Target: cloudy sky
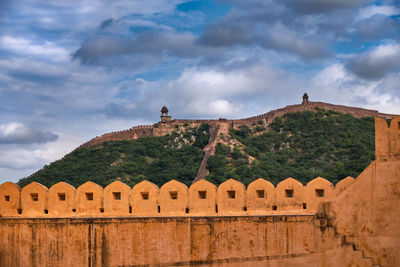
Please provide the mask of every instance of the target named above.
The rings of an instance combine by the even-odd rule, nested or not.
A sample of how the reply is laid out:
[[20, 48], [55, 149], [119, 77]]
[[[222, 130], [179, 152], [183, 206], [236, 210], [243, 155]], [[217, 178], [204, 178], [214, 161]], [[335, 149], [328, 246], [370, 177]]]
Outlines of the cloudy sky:
[[15, 181], [30, 174], [66, 154], [85, 141], [109, 131], [126, 129], [139, 124], [152, 124], [158, 120], [160, 107], [165, 104], [174, 118], [239, 118], [254, 115], [287, 105], [300, 103], [302, 94], [306, 91], [312, 100], [376, 109], [382, 112], [400, 114], [400, 1], [336, 0], [212, 0], [195, 1], [173, 0], [72, 0], [68, 1], [50, 0], [0, 0], [0, 183], [8, 180]]

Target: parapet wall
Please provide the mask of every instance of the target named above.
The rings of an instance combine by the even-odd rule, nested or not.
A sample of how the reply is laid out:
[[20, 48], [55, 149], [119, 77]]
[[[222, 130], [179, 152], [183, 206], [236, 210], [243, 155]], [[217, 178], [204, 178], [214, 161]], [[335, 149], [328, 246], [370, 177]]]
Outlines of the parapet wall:
[[347, 186], [351, 184], [356, 179], [349, 177], [337, 184], [335, 188], [330, 182], [325, 179], [318, 177], [304, 186], [293, 178], [288, 178], [280, 183], [275, 187], [269, 182], [261, 178], [251, 183], [247, 188], [241, 183], [232, 179], [226, 181], [217, 187], [213, 184], [203, 179], [193, 184], [189, 188], [176, 180], [172, 180], [164, 184], [160, 189], [155, 185], [147, 181], [143, 181], [132, 188], [119, 181], [115, 181], [104, 188], [92, 182], [86, 182], [76, 189], [72, 186], [63, 182], [58, 183], [49, 188], [35, 182], [27, 185], [20, 190], [19, 186], [13, 183], [7, 182], [0, 185], [0, 217], [91, 217], [126, 216], [147, 217], [160, 216], [164, 217], [173, 216], [205, 216], [238, 215], [289, 214], [314, 214], [320, 202], [330, 202]]
[[245, 124], [246, 125], [250, 125], [259, 121], [263, 121], [267, 124], [271, 123], [276, 117], [280, 117], [288, 113], [300, 112], [305, 111], [315, 111], [315, 109], [333, 110], [334, 111], [346, 114], [350, 114], [356, 118], [367, 117], [377, 117], [387, 119], [391, 119], [397, 115], [390, 114], [380, 113], [376, 110], [371, 110], [362, 108], [352, 107], [342, 105], [338, 105], [321, 102], [306, 102], [302, 104], [293, 105], [289, 105], [283, 108], [279, 109], [273, 110], [267, 113], [251, 117], [250, 118], [238, 119], [233, 120], [234, 125], [237, 126]]

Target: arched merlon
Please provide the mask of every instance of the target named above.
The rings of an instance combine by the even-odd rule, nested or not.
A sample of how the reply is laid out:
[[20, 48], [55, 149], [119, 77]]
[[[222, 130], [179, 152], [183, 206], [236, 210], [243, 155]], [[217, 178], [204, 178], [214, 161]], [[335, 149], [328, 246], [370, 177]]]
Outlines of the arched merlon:
[[332, 183], [325, 179], [320, 177], [318, 177], [307, 183], [305, 187], [305, 208], [310, 210], [312, 211], [316, 211], [320, 203], [325, 202], [329, 202], [333, 200], [335, 195], [335, 188]]
[[48, 194], [48, 212], [49, 216], [54, 217], [69, 217], [74, 215], [74, 208], [76, 189], [72, 186], [64, 182], [60, 182], [49, 188]]
[[215, 185], [209, 182], [204, 179], [201, 179], [190, 186], [189, 191], [189, 213], [196, 215], [211, 215], [216, 214], [216, 208], [217, 188]]
[[103, 216], [104, 211], [103, 206], [103, 188], [95, 183], [89, 181], [79, 186], [76, 192], [76, 199], [75, 203], [76, 207], [76, 212], [78, 216]]
[[47, 208], [47, 196], [48, 188], [36, 182], [33, 182], [29, 184], [22, 188], [21, 193], [21, 203], [22, 215], [25, 217], [40, 217], [47, 216], [48, 213]]
[[386, 120], [381, 118], [375, 118], [375, 152], [377, 160], [386, 159], [390, 156], [399, 157], [400, 155], [400, 116], [397, 116], [392, 119], [390, 123], [390, 128], [388, 125]]
[[290, 177], [289, 177], [278, 184], [276, 188], [276, 200], [279, 211], [284, 211], [296, 209], [303, 209], [303, 203], [305, 203], [304, 190], [302, 183]]
[[335, 193], [336, 197], [338, 195], [342, 192], [349, 186], [355, 182], [355, 179], [353, 177], [349, 176], [348, 176], [337, 183], [335, 187]]
[[272, 207], [276, 205], [276, 197], [275, 188], [273, 184], [261, 178], [259, 178], [248, 185], [246, 193], [247, 198], [247, 210], [249, 214], [254, 214], [265, 213], [266, 210], [271, 211]]
[[160, 190], [159, 196], [159, 200], [160, 210], [161, 215], [185, 215], [188, 211], [187, 212], [188, 204], [188, 190], [187, 186], [182, 183], [175, 180], [171, 180], [163, 185]]
[[396, 156], [400, 156], [400, 116], [395, 116], [397, 117], [393, 118], [390, 124], [390, 154]]
[[154, 184], [145, 180], [135, 185], [131, 191], [130, 196], [130, 204], [132, 208], [132, 214], [135, 216], [153, 216], [158, 215], [158, 207], [159, 199], [158, 201], [159, 193], [159, 188]]
[[129, 186], [119, 181], [115, 181], [108, 185], [104, 189], [104, 215], [121, 216], [128, 216], [130, 212], [129, 203], [130, 192], [131, 190]]
[[389, 141], [389, 128], [386, 120], [381, 118], [375, 118], [375, 154], [377, 158], [388, 155], [390, 150]]
[[20, 208], [20, 187], [17, 185], [11, 182], [6, 182], [0, 185], [0, 216], [5, 217], [14, 217], [19, 215], [18, 212]]
[[230, 179], [220, 184], [217, 190], [217, 199], [218, 213], [224, 215], [237, 215], [244, 214], [245, 208], [245, 186], [241, 183], [233, 179]]

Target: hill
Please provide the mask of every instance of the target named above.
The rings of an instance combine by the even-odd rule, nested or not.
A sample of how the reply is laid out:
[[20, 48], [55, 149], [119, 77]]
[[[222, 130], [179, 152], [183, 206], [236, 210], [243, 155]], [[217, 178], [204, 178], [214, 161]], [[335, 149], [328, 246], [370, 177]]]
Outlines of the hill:
[[[160, 186], [168, 180], [175, 179], [189, 185], [201, 171], [202, 165], [206, 168], [205, 178], [217, 184], [229, 178], [234, 178], [247, 184], [257, 178], [262, 177], [271, 181], [275, 184], [288, 177], [293, 177], [304, 183], [318, 176], [324, 177], [335, 183], [347, 176], [357, 176], [374, 158], [374, 122], [372, 117], [362, 117], [356, 118], [351, 115], [329, 110], [316, 109], [312, 111], [299, 111], [277, 116], [268, 124], [261, 120], [254, 120], [250, 123], [238, 125], [223, 121], [227, 126], [225, 131], [213, 131], [217, 122], [192, 123], [175, 123], [172, 127], [158, 130], [167, 134], [158, 136], [148, 136], [126, 140], [106, 141], [90, 146], [82, 146], [60, 160], [54, 162], [28, 177], [20, 180], [19, 184], [23, 186], [35, 180], [48, 187], [62, 180], [76, 186], [90, 180], [104, 186], [117, 179], [131, 186], [144, 179], [148, 180]], [[215, 146], [207, 146], [212, 141]]]

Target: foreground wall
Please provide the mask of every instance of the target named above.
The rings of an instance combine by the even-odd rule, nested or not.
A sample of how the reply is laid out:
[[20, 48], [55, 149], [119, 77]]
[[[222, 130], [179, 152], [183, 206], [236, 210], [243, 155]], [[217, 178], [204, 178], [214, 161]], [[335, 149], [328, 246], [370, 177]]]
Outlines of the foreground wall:
[[0, 219], [0, 266], [26, 267], [45, 266], [146, 266], [150, 265], [165, 266], [265, 266], [313, 266], [372, 266], [371, 260], [364, 258], [361, 252], [353, 250], [352, 246], [346, 244], [336, 236], [332, 228], [321, 227], [322, 223], [314, 216], [290, 216], [187, 217], [151, 218], [72, 218]]
[[378, 118], [375, 120], [376, 130], [376, 160], [361, 173], [357, 179], [340, 194], [336, 198], [332, 208], [331, 216], [334, 220], [338, 232], [346, 236], [347, 240], [355, 243], [356, 247], [363, 250], [368, 256], [372, 257], [374, 262], [383, 266], [400, 266], [400, 154], [400, 117], [396, 117], [391, 122], [389, 128], [386, 121]]

